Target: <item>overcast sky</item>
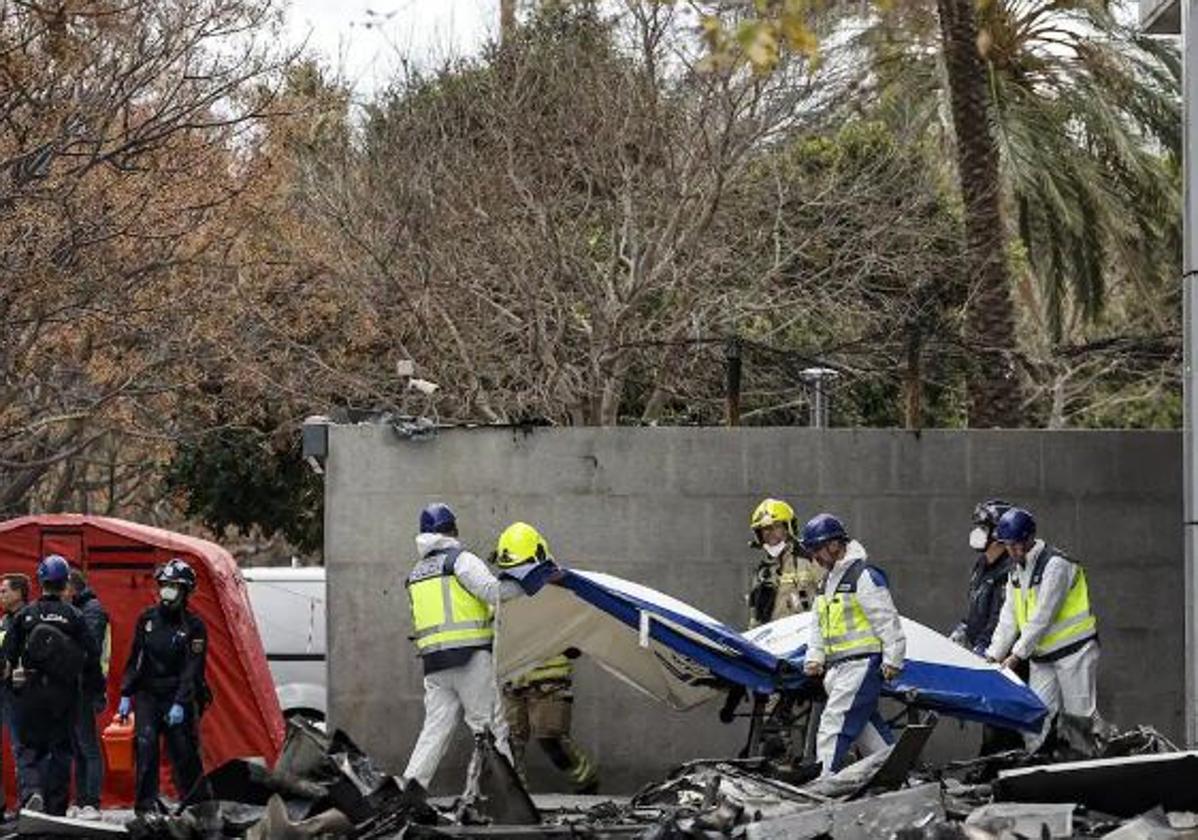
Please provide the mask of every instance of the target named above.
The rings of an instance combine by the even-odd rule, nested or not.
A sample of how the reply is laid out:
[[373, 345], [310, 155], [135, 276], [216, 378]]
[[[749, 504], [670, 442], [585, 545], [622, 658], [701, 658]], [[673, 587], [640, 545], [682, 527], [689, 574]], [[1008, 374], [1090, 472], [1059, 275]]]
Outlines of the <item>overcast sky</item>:
[[287, 21], [288, 38], [297, 44], [307, 38], [309, 47], [319, 53], [330, 67], [342, 70], [360, 94], [368, 94], [395, 66], [400, 55], [424, 65], [450, 55], [472, 54], [498, 29], [498, 0], [291, 0]]

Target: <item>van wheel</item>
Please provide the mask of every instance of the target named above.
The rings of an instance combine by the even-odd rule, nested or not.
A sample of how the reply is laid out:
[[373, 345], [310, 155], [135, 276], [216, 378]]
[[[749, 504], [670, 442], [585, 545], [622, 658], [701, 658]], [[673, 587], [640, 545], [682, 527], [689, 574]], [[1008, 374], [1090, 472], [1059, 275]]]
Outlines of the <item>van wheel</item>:
[[284, 712], [285, 721], [289, 724], [293, 722], [301, 726], [306, 726], [325, 732], [325, 715], [321, 712], [314, 709], [298, 708], [288, 710]]

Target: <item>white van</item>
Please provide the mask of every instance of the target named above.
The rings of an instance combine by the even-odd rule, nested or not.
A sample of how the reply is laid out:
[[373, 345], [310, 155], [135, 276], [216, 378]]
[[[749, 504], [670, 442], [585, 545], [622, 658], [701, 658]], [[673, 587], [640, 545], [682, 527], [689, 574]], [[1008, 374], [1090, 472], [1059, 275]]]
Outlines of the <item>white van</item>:
[[278, 699], [285, 716], [301, 715], [314, 721], [324, 721], [327, 709], [326, 629], [326, 580], [324, 567], [248, 567], [241, 569], [276, 688]]

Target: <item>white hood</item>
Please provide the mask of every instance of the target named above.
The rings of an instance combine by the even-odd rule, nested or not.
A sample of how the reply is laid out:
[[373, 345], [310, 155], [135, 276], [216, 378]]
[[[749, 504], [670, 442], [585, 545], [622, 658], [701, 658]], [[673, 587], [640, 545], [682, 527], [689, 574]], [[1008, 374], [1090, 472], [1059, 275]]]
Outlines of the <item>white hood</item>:
[[458, 538], [442, 534], [432, 533], [420, 533], [415, 539], [418, 555], [423, 558], [435, 551], [453, 548], [460, 546]]

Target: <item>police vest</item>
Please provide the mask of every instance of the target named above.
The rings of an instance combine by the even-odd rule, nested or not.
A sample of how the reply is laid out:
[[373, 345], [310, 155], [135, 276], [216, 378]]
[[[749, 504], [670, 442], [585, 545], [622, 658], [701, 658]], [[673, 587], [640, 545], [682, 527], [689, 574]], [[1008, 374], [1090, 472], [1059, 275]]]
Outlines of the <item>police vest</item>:
[[1058, 557], [1073, 565], [1076, 570], [1073, 583], [1033, 653], [1033, 659], [1050, 661], [1061, 657], [1081, 647], [1084, 643], [1097, 636], [1097, 621], [1091, 610], [1085, 573], [1082, 567], [1052, 547], [1045, 545], [1033, 568], [1027, 590], [1022, 589], [1019, 574], [1011, 575], [1013, 605], [1017, 628], [1022, 631], [1036, 611], [1039, 589], [1045, 569], [1052, 558]]
[[494, 634], [492, 626], [492, 611], [489, 605], [469, 592], [454, 575], [454, 566], [463, 549], [456, 548], [445, 551], [434, 551], [417, 563], [405, 581], [410, 603], [414, 628], [414, 640], [421, 657], [442, 651], [454, 649], [490, 647]]
[[553, 681], [569, 681], [572, 677], [572, 662], [563, 654], [562, 654], [546, 660], [530, 671], [513, 680], [511, 686], [519, 688], [537, 683]]
[[825, 659], [828, 664], [882, 653], [882, 641], [872, 628], [856, 595], [858, 582], [866, 567], [864, 560], [859, 559], [847, 569], [831, 595], [822, 593], [817, 596], [815, 606], [824, 643]]

